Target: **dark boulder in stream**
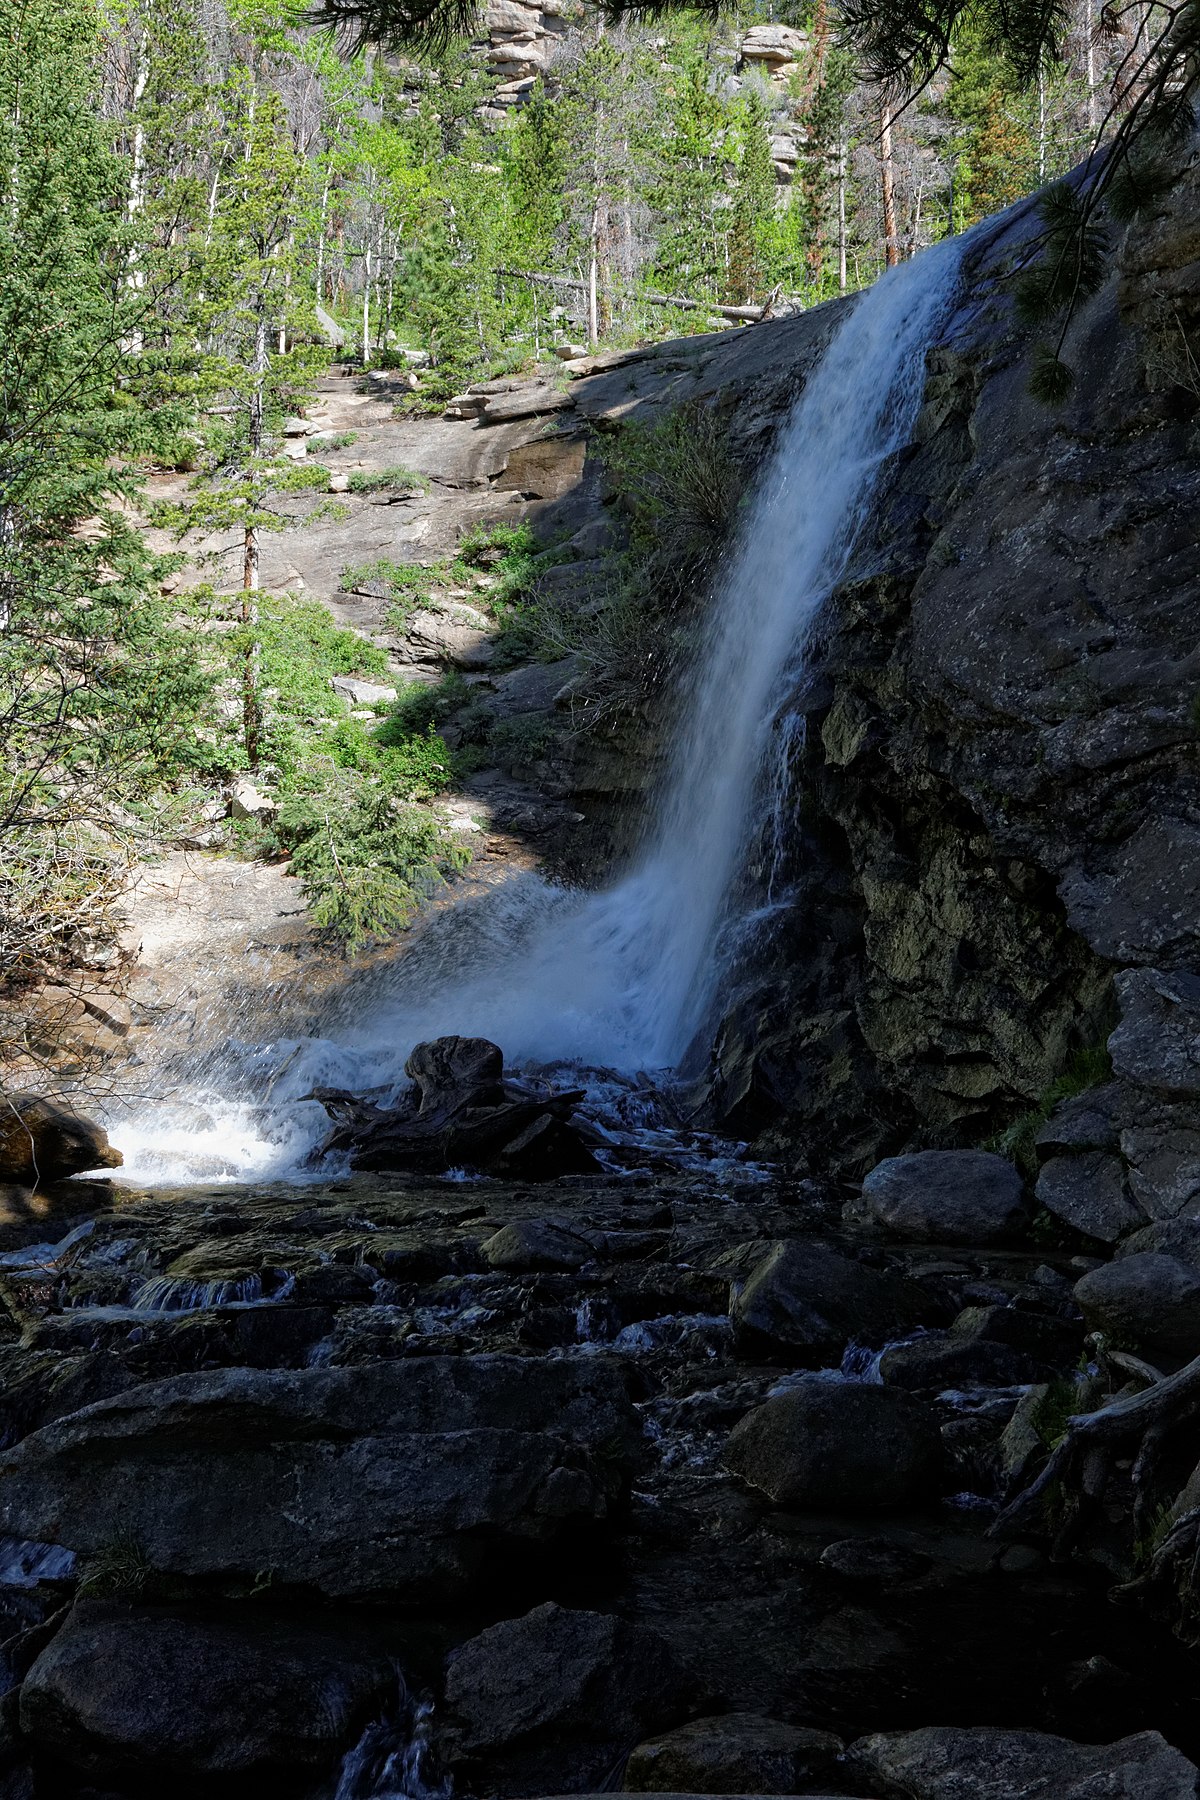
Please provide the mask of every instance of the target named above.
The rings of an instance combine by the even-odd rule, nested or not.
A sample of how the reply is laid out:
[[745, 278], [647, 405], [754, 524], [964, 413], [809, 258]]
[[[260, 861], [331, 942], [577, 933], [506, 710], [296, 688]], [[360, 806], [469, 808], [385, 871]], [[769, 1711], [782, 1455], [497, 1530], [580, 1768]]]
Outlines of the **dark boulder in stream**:
[[935, 1309], [927, 1292], [907, 1279], [866, 1266], [821, 1243], [786, 1241], [775, 1244], [734, 1293], [729, 1308], [737, 1343], [747, 1351], [803, 1366], [839, 1361], [847, 1342], [855, 1340], [878, 1346], [932, 1317]]
[[317, 1089], [315, 1094], [337, 1123], [320, 1152], [349, 1152], [352, 1167], [364, 1170], [433, 1173], [459, 1168], [538, 1181], [597, 1171], [600, 1166], [572, 1117], [583, 1091], [554, 1091], [529, 1082], [503, 1079], [502, 1050], [487, 1040], [452, 1036], [417, 1045], [404, 1066], [413, 1086], [395, 1105], [380, 1107], [340, 1091]]
[[502, 1790], [529, 1794], [567, 1754], [575, 1774], [584, 1782], [599, 1782], [636, 1737], [686, 1711], [687, 1687], [666, 1643], [652, 1631], [609, 1614], [546, 1604], [520, 1618], [501, 1621], [460, 1647], [448, 1661], [445, 1685], [449, 1724], [444, 1748], [452, 1761], [468, 1772], [474, 1760], [484, 1756]]
[[842, 1509], [851, 1513], [887, 1510], [927, 1498], [936, 1488], [941, 1466], [941, 1446], [934, 1412], [905, 1394], [885, 1387], [807, 1381], [792, 1390], [776, 1395], [743, 1419], [731, 1435], [724, 1456], [726, 1466], [779, 1505], [819, 1511]]
[[1040, 1732], [993, 1729], [930, 1728], [912, 1732], [875, 1735], [852, 1744], [848, 1761], [860, 1785], [898, 1800], [1017, 1800], [1018, 1796], [1045, 1796], [1045, 1800], [1195, 1800], [1198, 1770], [1156, 1732], [1144, 1732], [1107, 1745], [1085, 1745]]

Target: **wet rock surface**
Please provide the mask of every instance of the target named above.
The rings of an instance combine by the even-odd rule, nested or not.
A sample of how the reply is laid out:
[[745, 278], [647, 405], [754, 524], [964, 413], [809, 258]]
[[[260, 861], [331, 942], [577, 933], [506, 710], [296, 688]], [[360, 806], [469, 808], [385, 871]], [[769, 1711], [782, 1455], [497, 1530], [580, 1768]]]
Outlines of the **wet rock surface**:
[[[560, 1182], [551, 1214], [538, 1187], [365, 1176], [303, 1188], [121, 1194], [60, 1243], [0, 1248], [1, 1612], [9, 1638], [11, 1764], [53, 1796], [270, 1791], [288, 1800], [328, 1800], [353, 1766], [353, 1796], [391, 1791], [362, 1772], [405, 1755], [429, 1792], [521, 1796], [591, 1790], [950, 1796], [992, 1753], [970, 1750], [982, 1726], [1069, 1740], [1046, 1766], [1056, 1781], [1100, 1779], [1105, 1753], [1078, 1745], [1158, 1730], [1180, 1750], [1121, 1755], [1142, 1781], [1186, 1770], [1196, 1659], [1150, 1618], [1106, 1601], [1110, 1569], [1050, 1561], [1041, 1540], [987, 1535], [1020, 1453], [1035, 1471], [1076, 1388], [1084, 1328], [1071, 1257], [1032, 1243], [929, 1246], [844, 1225], [840, 1190], [766, 1182], [748, 1172], [669, 1182]], [[747, 1276], [780, 1260], [834, 1269], [833, 1292], [871, 1294], [800, 1360], [741, 1330]], [[957, 1733], [953, 1752], [872, 1751], [844, 1761], [841, 1744], [932, 1727]], [[960, 1790], [1002, 1800], [1026, 1793], [1013, 1784]]]

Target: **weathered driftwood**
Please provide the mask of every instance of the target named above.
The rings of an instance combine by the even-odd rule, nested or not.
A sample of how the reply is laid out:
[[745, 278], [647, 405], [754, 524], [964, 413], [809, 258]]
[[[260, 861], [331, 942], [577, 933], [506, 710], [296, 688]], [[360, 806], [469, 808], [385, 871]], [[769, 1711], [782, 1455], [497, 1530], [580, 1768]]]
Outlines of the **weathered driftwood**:
[[[771, 306], [739, 305], [725, 305], [712, 301], [631, 290], [619, 290], [621, 297], [658, 307], [706, 313], [726, 318], [734, 322], [757, 323], [770, 315]], [[501, 269], [496, 273], [507, 278], [579, 292], [588, 292], [588, 284], [582, 281], [552, 274], [521, 270]], [[610, 298], [615, 290], [605, 289]]]
[[501, 1051], [484, 1040], [448, 1038], [417, 1046], [405, 1066], [414, 1086], [394, 1107], [382, 1107], [339, 1090], [317, 1089], [311, 1095], [325, 1107], [335, 1125], [318, 1152], [348, 1151], [352, 1166], [363, 1171], [433, 1173], [459, 1167], [538, 1180], [596, 1170], [599, 1165], [570, 1117], [585, 1091], [541, 1092], [525, 1084], [503, 1080]]
[[[1174, 1374], [1155, 1380], [1141, 1392], [1122, 1395], [1097, 1410], [1069, 1418], [1064, 1434], [1037, 1477], [1004, 1508], [991, 1530], [998, 1536], [1030, 1528], [1042, 1519], [1053, 1496], [1062, 1515], [1054, 1543], [1054, 1555], [1066, 1555], [1103, 1498], [1117, 1451], [1135, 1447], [1131, 1472], [1135, 1535], [1145, 1531], [1164, 1445], [1173, 1432], [1200, 1414], [1200, 1360], [1198, 1356]], [[1155, 1556], [1161, 1561], [1172, 1539], [1179, 1538], [1169, 1556], [1176, 1557], [1188, 1535], [1182, 1515]], [[1200, 1542], [1200, 1513], [1191, 1513], [1191, 1537]], [[1147, 1365], [1140, 1378], [1155, 1373]]]

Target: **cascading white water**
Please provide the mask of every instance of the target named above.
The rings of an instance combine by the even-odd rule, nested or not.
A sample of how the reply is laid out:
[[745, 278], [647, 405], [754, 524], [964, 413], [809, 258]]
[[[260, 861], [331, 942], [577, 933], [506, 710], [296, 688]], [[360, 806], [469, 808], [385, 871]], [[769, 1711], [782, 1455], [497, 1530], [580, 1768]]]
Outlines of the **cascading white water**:
[[641, 855], [628, 875], [606, 890], [581, 896], [527, 874], [488, 896], [487, 907], [450, 908], [421, 937], [415, 955], [400, 958], [372, 1017], [350, 1035], [256, 1049], [253, 1060], [270, 1077], [272, 1121], [248, 1102], [231, 1106], [219, 1070], [211, 1070], [205, 1099], [213, 1129], [182, 1129], [168, 1144], [152, 1117], [110, 1122], [131, 1174], [148, 1180], [279, 1175], [293, 1171], [325, 1126], [320, 1108], [296, 1104], [316, 1083], [362, 1090], [400, 1082], [407, 1052], [420, 1040], [452, 1032], [492, 1038], [512, 1061], [560, 1062], [631, 1071], [674, 1067], [705, 1016], [720, 982], [730, 934], [726, 909], [746, 847], [779, 790], [778, 769], [795, 729], [782, 711], [800, 676], [813, 622], [846, 566], [869, 508], [880, 465], [909, 439], [922, 395], [926, 349], [954, 294], [964, 241], [954, 238], [892, 270], [854, 303], [793, 408], [743, 519], [714, 602], [665, 788]]

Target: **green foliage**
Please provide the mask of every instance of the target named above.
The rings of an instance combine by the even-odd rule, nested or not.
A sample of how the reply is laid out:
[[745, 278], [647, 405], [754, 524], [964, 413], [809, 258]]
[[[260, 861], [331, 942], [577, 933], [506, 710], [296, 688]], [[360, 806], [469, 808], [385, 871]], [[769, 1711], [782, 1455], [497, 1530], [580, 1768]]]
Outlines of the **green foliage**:
[[405, 490], [413, 494], [427, 492], [429, 485], [427, 478], [401, 465], [397, 465], [378, 470], [355, 469], [348, 472], [349, 491], [361, 493], [374, 492], [385, 490]]
[[728, 295], [732, 303], [758, 303], [765, 300], [769, 281], [769, 249], [775, 217], [776, 184], [770, 149], [766, 104], [753, 88], [746, 94], [740, 126], [741, 149], [733, 207], [729, 252]]
[[155, 1571], [149, 1557], [140, 1542], [132, 1536], [122, 1536], [82, 1560], [78, 1593], [93, 1599], [119, 1597], [126, 1600], [135, 1600], [144, 1594], [155, 1578]]
[[1039, 1170], [1035, 1139], [1057, 1105], [1107, 1081], [1112, 1073], [1111, 1057], [1105, 1047], [1094, 1047], [1077, 1051], [1071, 1056], [1066, 1070], [1042, 1091], [1034, 1107], [1022, 1113], [987, 1146], [1011, 1158], [1028, 1182], [1033, 1183]]
[[1068, 399], [1075, 385], [1076, 375], [1072, 367], [1061, 359], [1054, 345], [1042, 342], [1034, 345], [1032, 366], [1027, 387], [1032, 397], [1049, 406], [1059, 406]]
[[1089, 1392], [1076, 1377], [1060, 1375], [1048, 1383], [1046, 1392], [1040, 1399], [1032, 1421], [1034, 1431], [1048, 1449], [1055, 1449], [1065, 1436], [1070, 1418], [1087, 1409]]
[[331, 434], [318, 434], [309, 440], [309, 449], [317, 449], [322, 453], [335, 451], [353, 446], [358, 441], [358, 434], [355, 430]]
[[99, 838], [98, 823], [204, 758], [195, 730], [208, 702], [208, 684], [158, 592], [170, 559], [152, 557], [130, 518], [137, 499], [137, 466], [177, 442], [182, 416], [134, 390], [129, 346], [140, 327], [148, 298], [130, 279], [135, 242], [123, 216], [128, 173], [112, 151], [97, 92], [97, 11], [82, 0], [27, 0], [11, 11], [0, 44], [0, 405], [5, 423], [0, 495], [0, 843], [9, 878], [0, 925], [0, 975], [48, 951], [87, 916], [89, 896], [102, 912], [124, 854], [119, 844]]
[[632, 549], [651, 586], [671, 604], [681, 601], [708, 576], [735, 523], [745, 482], [731, 455], [719, 415], [702, 401], [677, 407], [653, 426], [631, 425], [605, 442], [600, 449], [608, 478], [631, 519]]
[[543, 757], [555, 736], [552, 720], [545, 714], [528, 714], [498, 721], [489, 732], [489, 746], [498, 761], [521, 772]]
[[469, 694], [465, 681], [457, 672], [452, 672], [433, 685], [413, 682], [400, 691], [390, 713], [377, 729], [377, 742], [386, 747], [400, 744], [418, 735], [427, 735], [435, 726], [464, 704]]
[[315, 924], [340, 939], [350, 953], [409, 924], [420, 904], [448, 872], [466, 863], [466, 853], [451, 841], [429, 812], [396, 799], [385, 785], [363, 788], [347, 770], [333, 767], [321, 785], [283, 802], [273, 830], [278, 844], [291, 854], [291, 870], [303, 883]]
[[603, 442], [601, 449], [608, 480], [629, 520], [631, 544], [623, 557], [610, 559], [610, 580], [583, 605], [536, 595], [517, 612], [519, 622], [537, 651], [548, 658], [574, 656], [579, 669], [573, 685], [585, 718], [597, 723], [641, 705], [667, 678], [688, 647], [692, 625], [737, 520], [744, 480], [729, 452], [718, 414], [701, 402], [680, 406], [652, 426], [631, 425]]
[[1095, 292], [1107, 277], [1110, 265], [1110, 248], [1106, 230], [1089, 218], [1083, 199], [1069, 183], [1059, 182], [1046, 191], [1039, 205], [1045, 232], [1038, 260], [1025, 271], [1015, 288], [1018, 311], [1028, 322], [1041, 323]]

